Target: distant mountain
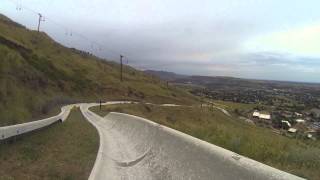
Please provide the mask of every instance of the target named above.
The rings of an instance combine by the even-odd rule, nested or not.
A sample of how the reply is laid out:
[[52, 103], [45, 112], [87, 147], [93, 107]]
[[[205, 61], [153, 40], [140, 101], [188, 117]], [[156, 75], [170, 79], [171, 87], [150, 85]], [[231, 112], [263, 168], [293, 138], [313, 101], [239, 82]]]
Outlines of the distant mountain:
[[227, 81], [229, 84], [232, 80], [232, 82], [244, 81], [248, 81], [246, 79], [242, 79], [238, 78], [221, 76], [210, 76], [190, 75], [186, 75], [178, 74], [173, 72], [163, 71], [149, 70], [145, 70], [147, 71], [143, 71], [147, 74], [155, 76], [163, 80], [179, 83], [199, 84], [200, 85], [210, 84], [214, 83], [214, 84]]
[[315, 87], [319, 88], [320, 86], [319, 84], [310, 83], [292, 82], [282, 81], [266, 80], [262, 80], [248, 79], [232, 77], [222, 76], [209, 76], [189, 75], [191, 76], [178, 74], [172, 72], [160, 71], [148, 70], [144, 72], [158, 77], [164, 80], [169, 81], [172, 83], [181, 84], [195, 85], [212, 89], [222, 89], [226, 88], [231, 89], [235, 88], [236, 89], [242, 88], [245, 89], [249, 88], [258, 89], [263, 89], [292, 88], [311, 87]]
[[147, 70], [143, 72], [147, 73], [146, 74], [155, 76], [163, 80], [169, 81], [173, 81], [179, 79], [186, 78], [189, 76], [185, 75], [178, 74], [171, 72], [163, 71]]

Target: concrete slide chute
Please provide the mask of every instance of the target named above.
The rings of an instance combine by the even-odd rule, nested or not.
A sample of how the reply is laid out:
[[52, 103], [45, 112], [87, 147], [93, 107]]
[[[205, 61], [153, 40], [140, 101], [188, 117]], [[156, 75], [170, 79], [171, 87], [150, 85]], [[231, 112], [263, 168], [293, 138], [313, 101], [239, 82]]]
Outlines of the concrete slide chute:
[[239, 155], [227, 150], [180, 132], [139, 117], [120, 113], [110, 113], [105, 117], [101, 117], [94, 113], [88, 110], [88, 108], [98, 104], [83, 104], [81, 107], [82, 112], [87, 119], [98, 129], [100, 137], [100, 144], [99, 151], [96, 162], [89, 179], [95, 179], [99, 180], [106, 179], [110, 180], [117, 179], [151, 180], [166, 179], [171, 179], [175, 180], [180, 179], [202, 179], [245, 179], [303, 179], [293, 175], [279, 170], [253, 160]]
[[71, 109], [72, 109], [73, 105], [68, 105], [61, 108], [61, 113], [56, 116], [36, 121], [20, 124], [2, 127], [0, 127], [0, 140], [4, 140], [9, 138], [27, 133], [50, 125], [54, 123], [59, 121], [64, 122], [67, 118], [69, 114]]

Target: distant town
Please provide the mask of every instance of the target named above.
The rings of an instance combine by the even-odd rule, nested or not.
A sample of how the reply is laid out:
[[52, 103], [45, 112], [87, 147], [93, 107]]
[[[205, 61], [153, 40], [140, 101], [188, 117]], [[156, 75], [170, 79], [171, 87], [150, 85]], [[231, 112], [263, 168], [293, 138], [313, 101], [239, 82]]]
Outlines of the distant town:
[[235, 108], [233, 113], [247, 122], [255, 125], [272, 129], [276, 133], [295, 138], [319, 139], [320, 125], [320, 84], [275, 81], [255, 80], [244, 79], [228, 77], [189, 76], [174, 74], [175, 73], [156, 71], [149, 71], [148, 73], [155, 75], [173, 84], [187, 88], [191, 93], [207, 100], [232, 102], [240, 104], [248, 104], [252, 108]]
[[[300, 136], [314, 139], [320, 129], [320, 102], [319, 87], [307, 85], [302, 85], [301, 87], [287, 85], [280, 87], [279, 82], [275, 85], [270, 82], [265, 87], [261, 86], [256, 89], [252, 88], [246, 88], [239, 86], [234, 86], [230, 88], [215, 88], [214, 86], [210, 86], [210, 88], [200, 89], [194, 88], [191, 92], [199, 96], [203, 95], [204, 97], [215, 100], [229, 101], [238, 103], [251, 104], [256, 105], [253, 109], [248, 111], [242, 110], [236, 110], [236, 113], [251, 120], [257, 125], [276, 129], [278, 133], [296, 137], [296, 136]], [[288, 133], [282, 133], [285, 129]]]

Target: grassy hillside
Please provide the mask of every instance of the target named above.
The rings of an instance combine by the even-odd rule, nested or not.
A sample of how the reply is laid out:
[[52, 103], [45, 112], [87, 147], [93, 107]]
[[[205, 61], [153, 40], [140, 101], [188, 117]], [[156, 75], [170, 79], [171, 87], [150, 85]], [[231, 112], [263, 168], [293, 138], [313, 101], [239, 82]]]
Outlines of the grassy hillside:
[[115, 63], [102, 60], [84, 52], [73, 49], [67, 48], [57, 43], [44, 33], [39, 33], [35, 31], [31, 31], [5, 17], [0, 15], [0, 117], [0, 126], [19, 123], [31, 120], [42, 114], [46, 114], [50, 109], [61, 104], [79, 101], [95, 101], [101, 99], [105, 100], [114, 99], [132, 99], [168, 103], [172, 102], [190, 104], [196, 101], [195, 97], [179, 89], [172, 87], [167, 87], [165, 83], [156, 78], [147, 76], [142, 72], [134, 69], [128, 66], [124, 66], [124, 82], [119, 82], [119, 65]]
[[276, 134], [267, 129], [254, 126], [246, 123], [235, 118], [230, 117], [215, 109], [192, 107], [164, 107], [139, 104], [140, 105], [129, 104], [125, 105], [120, 105], [104, 106], [100, 112], [99, 107], [93, 107], [92, 110], [103, 116], [111, 112], [121, 112], [144, 117], [156, 122], [178, 130], [211, 143], [225, 148], [240, 154], [285, 171], [303, 177], [316, 180], [320, 178], [320, 145], [319, 141], [290, 139]]
[[99, 145], [99, 136], [96, 130], [82, 115], [79, 109], [77, 110], [73, 110], [67, 120], [63, 123], [58, 123], [46, 128], [18, 138], [13, 142], [5, 144], [0, 144], [0, 180], [24, 179], [37, 180], [64, 179], [81, 180], [88, 179], [89, 176], [95, 161]]

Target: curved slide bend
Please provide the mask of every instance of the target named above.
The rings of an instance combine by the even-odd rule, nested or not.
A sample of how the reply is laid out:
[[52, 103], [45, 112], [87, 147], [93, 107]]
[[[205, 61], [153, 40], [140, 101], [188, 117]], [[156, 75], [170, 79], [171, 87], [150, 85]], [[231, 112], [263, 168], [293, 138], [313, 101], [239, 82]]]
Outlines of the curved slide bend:
[[61, 113], [56, 116], [55, 116], [41, 120], [31, 122], [20, 124], [2, 127], [0, 127], [0, 140], [8, 139], [8, 138], [26, 133], [45, 127], [50, 125], [58, 121], [60, 121], [62, 122], [66, 120], [70, 112], [70, 111], [74, 105], [68, 105], [61, 108]]
[[195, 138], [180, 132], [139, 117], [118, 113], [110, 113], [104, 118], [88, 110], [88, 108], [98, 104], [82, 104], [80, 107], [83, 114], [98, 130], [100, 137], [100, 143], [99, 152], [93, 169], [89, 178], [91, 180], [135, 179], [139, 180], [166, 179], [180, 180], [189, 179], [193, 180], [218, 179], [282, 179], [303, 179], [298, 177], [271, 167], [248, 158], [241, 156], [230, 151]]

